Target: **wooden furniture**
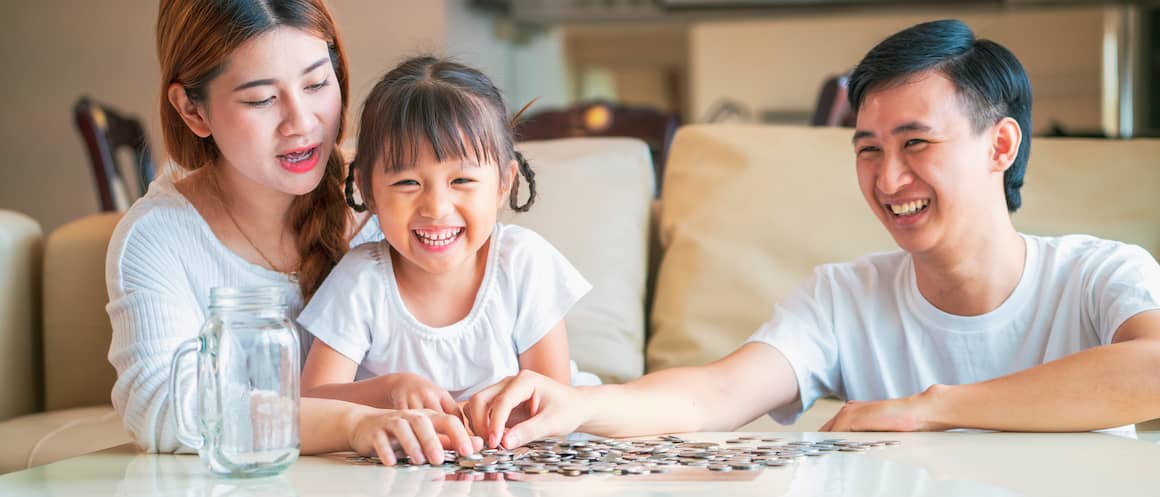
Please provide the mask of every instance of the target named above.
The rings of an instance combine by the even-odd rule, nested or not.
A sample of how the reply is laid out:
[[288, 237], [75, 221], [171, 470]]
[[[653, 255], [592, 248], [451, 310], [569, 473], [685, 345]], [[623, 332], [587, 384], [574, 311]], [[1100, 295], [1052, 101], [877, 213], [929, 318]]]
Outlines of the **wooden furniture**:
[[[154, 164], [144, 129], [137, 118], [124, 115], [87, 97], [81, 97], [74, 106], [73, 113], [75, 124], [86, 145], [98, 194], [101, 211], [125, 211], [136, 198], [143, 195], [154, 176]], [[132, 164], [126, 165], [119, 164], [118, 157], [121, 148], [130, 149], [133, 159]], [[132, 180], [132, 184], [126, 181], [126, 169]]]

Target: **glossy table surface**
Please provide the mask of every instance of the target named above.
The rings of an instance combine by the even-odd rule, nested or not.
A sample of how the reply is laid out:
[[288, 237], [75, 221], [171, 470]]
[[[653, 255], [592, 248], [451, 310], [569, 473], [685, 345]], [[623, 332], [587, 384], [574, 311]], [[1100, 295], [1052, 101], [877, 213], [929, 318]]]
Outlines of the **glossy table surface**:
[[[703, 469], [704, 481], [666, 481], [666, 475], [634, 476], [603, 475], [535, 477], [526, 481], [457, 481], [446, 479], [449, 470], [429, 467], [399, 468], [352, 464], [340, 455], [301, 458], [280, 476], [245, 480], [222, 479], [208, 474], [197, 456], [142, 454], [129, 445], [0, 476], [0, 496], [90, 495], [95, 496], [319, 496], [323, 495], [432, 497], [476, 495], [494, 497], [520, 496], [683, 495], [839, 496], [981, 496], [1160, 495], [1160, 432], [1143, 432], [1135, 438], [1103, 433], [1040, 434], [1012, 433], [770, 433], [787, 441], [841, 438], [857, 441], [898, 440], [902, 445], [870, 449], [864, 453], [834, 453], [818, 457], [801, 457], [792, 465], [731, 476], [729, 481], [710, 481], [716, 476]], [[687, 440], [721, 442], [746, 433], [700, 433], [683, 435]]]

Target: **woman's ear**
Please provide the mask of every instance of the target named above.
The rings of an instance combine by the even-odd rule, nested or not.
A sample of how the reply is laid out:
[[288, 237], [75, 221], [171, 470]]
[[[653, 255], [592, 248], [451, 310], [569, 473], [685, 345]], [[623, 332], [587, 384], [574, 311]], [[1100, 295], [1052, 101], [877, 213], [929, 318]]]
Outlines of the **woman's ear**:
[[497, 199], [497, 209], [502, 210], [507, 205], [514, 182], [518, 180], [518, 162], [513, 159], [506, 166], [506, 174], [500, 174], [500, 178], [507, 178], [501, 180], [499, 192]]
[[1013, 163], [1017, 157], [1022, 139], [1022, 131], [1017, 121], [1010, 117], [1005, 117], [995, 125], [992, 159], [996, 172], [1005, 172]]
[[182, 85], [174, 83], [167, 88], [167, 96], [170, 103], [175, 109], [192, 132], [202, 138], [208, 138], [212, 133], [202, 105], [190, 98]]

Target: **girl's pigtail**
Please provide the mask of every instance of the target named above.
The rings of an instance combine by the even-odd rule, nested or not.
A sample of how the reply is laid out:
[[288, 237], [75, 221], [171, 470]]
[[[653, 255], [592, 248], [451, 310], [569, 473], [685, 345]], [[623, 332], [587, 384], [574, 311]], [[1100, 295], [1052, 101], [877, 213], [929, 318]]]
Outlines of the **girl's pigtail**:
[[[517, 161], [519, 173], [516, 177], [512, 178], [513, 183], [510, 195], [510, 205], [516, 212], [527, 212], [535, 201], [537, 193], [536, 191], [535, 174], [528, 162], [519, 151], [515, 151], [514, 155]], [[518, 201], [519, 181], [519, 175], [523, 176], [527, 179], [529, 194], [527, 201], [521, 206]]]
[[345, 196], [347, 205], [356, 212], [361, 213], [367, 210], [366, 204], [357, 202], [354, 197], [355, 191], [355, 175], [356, 163], [352, 162], [349, 167], [345, 180]]

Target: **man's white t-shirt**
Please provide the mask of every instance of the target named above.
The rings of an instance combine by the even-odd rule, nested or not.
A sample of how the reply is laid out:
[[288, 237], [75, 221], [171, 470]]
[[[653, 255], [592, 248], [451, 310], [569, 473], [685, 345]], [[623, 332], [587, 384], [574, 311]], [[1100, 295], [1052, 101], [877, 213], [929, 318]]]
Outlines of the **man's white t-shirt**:
[[941, 311], [926, 300], [917, 288], [913, 258], [904, 251], [869, 255], [851, 262], [819, 266], [806, 282], [776, 306], [772, 319], [761, 326], [747, 341], [765, 343], [779, 349], [792, 365], [800, 393], [800, 402], [777, 408], [769, 413], [778, 423], [791, 424], [821, 396], [834, 395], [845, 400], [880, 400], [914, 395], [935, 384], [965, 384], [983, 381], [1023, 370], [1096, 346], [1109, 344], [1120, 325], [1135, 314], [1160, 308], [1160, 265], [1144, 248], [1082, 235], [1051, 237], [1023, 235], [1027, 247], [1024, 271], [1013, 293], [995, 310], [979, 316], [958, 316]]
[[355, 381], [393, 373], [413, 373], [424, 377], [448, 391], [457, 400], [464, 400], [475, 392], [519, 371], [518, 355], [532, 347], [565, 316], [569, 309], [592, 287], [556, 248], [538, 234], [520, 226], [497, 223], [492, 233], [485, 274], [469, 314], [457, 323], [436, 329], [421, 322], [408, 311], [398, 291], [388, 242], [364, 243], [347, 254], [333, 270], [297, 319], [300, 325], [342, 355], [359, 364]]

